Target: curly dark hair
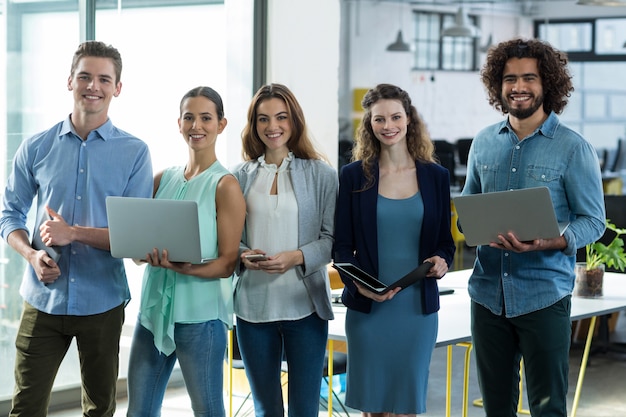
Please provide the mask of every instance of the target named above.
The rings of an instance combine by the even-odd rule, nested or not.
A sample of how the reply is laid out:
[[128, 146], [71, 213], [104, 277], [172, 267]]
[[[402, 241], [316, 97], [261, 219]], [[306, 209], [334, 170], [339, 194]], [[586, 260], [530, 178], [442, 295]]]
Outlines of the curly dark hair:
[[434, 153], [434, 147], [425, 124], [419, 115], [408, 93], [399, 87], [389, 84], [380, 84], [366, 92], [361, 104], [365, 111], [358, 129], [352, 154], [352, 161], [361, 160], [366, 180], [366, 188], [372, 187], [374, 180], [372, 170], [373, 163], [380, 156], [381, 148], [379, 140], [375, 137], [371, 123], [372, 114], [371, 109], [374, 104], [382, 99], [398, 100], [402, 105], [409, 120], [406, 137], [407, 147], [410, 155], [416, 160], [430, 163], [435, 162]]
[[481, 72], [481, 79], [487, 91], [489, 104], [503, 113], [508, 113], [503, 104], [502, 91], [503, 74], [505, 65], [510, 58], [536, 58], [541, 79], [544, 96], [543, 109], [548, 115], [553, 111], [558, 114], [562, 113], [574, 88], [571, 79], [571, 75], [567, 66], [568, 62], [567, 55], [553, 47], [549, 43], [535, 39], [524, 39], [518, 38], [503, 42], [491, 48], [488, 52], [486, 62]]

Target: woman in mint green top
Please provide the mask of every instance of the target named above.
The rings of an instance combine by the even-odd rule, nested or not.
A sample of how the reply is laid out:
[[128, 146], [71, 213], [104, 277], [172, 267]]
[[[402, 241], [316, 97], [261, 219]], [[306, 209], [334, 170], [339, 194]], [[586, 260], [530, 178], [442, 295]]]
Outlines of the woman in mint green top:
[[239, 245], [245, 218], [245, 204], [238, 181], [217, 161], [215, 150], [216, 139], [226, 126], [222, 101], [218, 93], [208, 87], [197, 87], [187, 93], [181, 101], [179, 123], [180, 131], [189, 148], [189, 160], [186, 166], [168, 168], [155, 177], [154, 198], [197, 201], [198, 205], [203, 258], [216, 258], [211, 262], [200, 264], [170, 262], [167, 257], [167, 248], [156, 248], [146, 255], [147, 266], [144, 275], [139, 317], [132, 343], [128, 377], [128, 389], [129, 403], [127, 416], [159, 416], [166, 386], [177, 359], [180, 365], [195, 416], [224, 416], [223, 387], [223, 360], [225, 352], [227, 327], [231, 327], [233, 312], [232, 277], [238, 258]]

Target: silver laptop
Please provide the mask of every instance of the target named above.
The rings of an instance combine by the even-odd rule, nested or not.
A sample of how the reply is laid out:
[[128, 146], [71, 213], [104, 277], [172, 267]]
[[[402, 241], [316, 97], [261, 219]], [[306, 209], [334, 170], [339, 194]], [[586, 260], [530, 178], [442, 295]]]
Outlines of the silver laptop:
[[498, 241], [498, 234], [513, 232], [520, 241], [531, 241], [535, 239], [546, 239], [558, 237], [565, 231], [569, 223], [558, 224], [549, 191], [547, 187], [537, 187], [522, 189], [460, 196], [453, 198], [462, 232], [468, 245], [472, 246], [483, 245]]
[[110, 241], [111, 253], [113, 257], [124, 258], [145, 259], [147, 253], [151, 253], [153, 248], [164, 249], [168, 249], [168, 260], [176, 262], [188, 262], [196, 264], [207, 262], [215, 258], [203, 258], [199, 231], [198, 208], [197, 203], [193, 201], [109, 196], [106, 200], [106, 204]]

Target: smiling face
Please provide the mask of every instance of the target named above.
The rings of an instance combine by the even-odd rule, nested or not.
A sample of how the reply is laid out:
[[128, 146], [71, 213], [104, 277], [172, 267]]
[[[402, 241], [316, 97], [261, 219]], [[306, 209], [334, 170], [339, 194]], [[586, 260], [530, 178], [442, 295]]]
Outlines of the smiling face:
[[178, 120], [179, 130], [189, 147], [195, 150], [200, 150], [208, 148], [214, 148], [217, 136], [221, 134], [227, 123], [225, 118], [219, 120], [216, 106], [214, 102], [203, 96], [197, 96], [186, 99], [181, 105], [181, 115]]
[[393, 99], [381, 99], [371, 106], [371, 121], [372, 130], [376, 138], [380, 141], [382, 146], [391, 146], [401, 142], [406, 142], [407, 127], [409, 120], [401, 101]]
[[502, 86], [502, 97], [503, 107], [510, 115], [519, 119], [525, 119], [542, 110], [543, 101], [544, 97], [541, 77], [540, 77], [536, 58], [511, 58], [506, 63], [504, 68]]
[[68, 89], [73, 92], [74, 100], [74, 112], [92, 116], [99, 116], [106, 120], [110, 103], [113, 97], [117, 97], [121, 90], [121, 82], [115, 83], [116, 76], [115, 67], [112, 58], [86, 56], [80, 59], [73, 73], [68, 79]]
[[255, 124], [257, 134], [264, 144], [268, 152], [277, 153], [283, 153], [286, 155], [288, 151], [287, 143], [291, 137], [292, 131], [292, 126], [286, 103], [282, 100], [277, 98], [271, 98], [258, 103]]

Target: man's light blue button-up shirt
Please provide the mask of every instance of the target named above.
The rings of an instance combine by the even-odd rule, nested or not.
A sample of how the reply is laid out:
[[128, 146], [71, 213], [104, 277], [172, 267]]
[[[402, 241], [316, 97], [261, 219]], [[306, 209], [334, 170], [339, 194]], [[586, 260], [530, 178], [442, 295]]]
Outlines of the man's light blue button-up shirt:
[[467, 178], [462, 195], [544, 186], [549, 188], [558, 222], [571, 222], [564, 234], [567, 244], [567, 249], [518, 253], [482, 246], [477, 247], [477, 256], [469, 284], [469, 293], [472, 300], [487, 308], [494, 314], [515, 317], [548, 307], [572, 292], [575, 278], [574, 269], [576, 250], [598, 239], [605, 229], [605, 213], [601, 174], [596, 151], [581, 135], [561, 124], [556, 114], [552, 113], [538, 129], [523, 140], [519, 140], [507, 120], [488, 127], [477, 134], [473, 142], [468, 162]]
[[[28, 230], [26, 225], [27, 215], [36, 196], [36, 227], [28, 233], [39, 233], [38, 227], [47, 217], [46, 204], [57, 211], [68, 224], [99, 228], [107, 227], [105, 200], [107, 196], [151, 197], [153, 186], [151, 159], [147, 145], [137, 138], [115, 127], [110, 120], [89, 134], [85, 142], [76, 134], [69, 118], [50, 129], [25, 140], [20, 146], [15, 156], [13, 168], [5, 189], [0, 230], [1, 237], [6, 239], [10, 233], [18, 229]], [[19, 292], [27, 302], [39, 310], [50, 314], [63, 315], [90, 315], [105, 312], [131, 299], [122, 259], [113, 258], [110, 253], [78, 242], [74, 242], [61, 248], [61, 257], [58, 263], [62, 274], [55, 282], [45, 285], [39, 281], [32, 267], [28, 266]]]

